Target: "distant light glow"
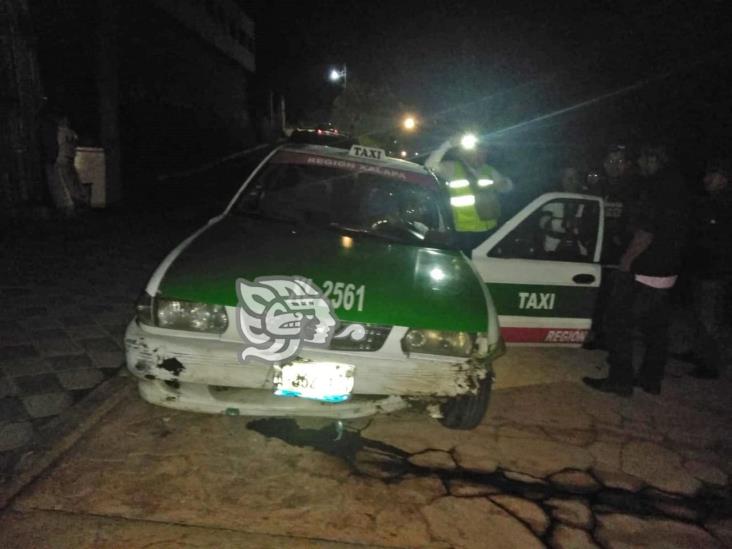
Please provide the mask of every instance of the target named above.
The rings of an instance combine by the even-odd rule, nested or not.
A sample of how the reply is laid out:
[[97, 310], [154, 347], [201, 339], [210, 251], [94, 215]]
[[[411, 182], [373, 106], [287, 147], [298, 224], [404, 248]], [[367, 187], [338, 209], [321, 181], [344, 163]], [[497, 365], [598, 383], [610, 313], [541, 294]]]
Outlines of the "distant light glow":
[[342, 236], [341, 239], [341, 244], [343, 248], [348, 249], [352, 248], [353, 244], [353, 238], [349, 236]]
[[338, 70], [334, 69], [332, 69], [329, 74], [329, 79], [334, 82], [339, 80], [341, 78], [341, 74]]
[[402, 157], [406, 157], [408, 153], [407, 152], [406, 150], [402, 150], [400, 153], [401, 158]]
[[438, 281], [440, 281], [446, 278], [446, 275], [442, 269], [438, 267], [434, 267], [430, 272], [430, 276], [433, 280]]
[[488, 178], [484, 179], [480, 178], [482, 179], [478, 179], [478, 186], [481, 187], [485, 187], [490, 186], [494, 184], [494, 180]]
[[468, 133], [463, 135], [461, 139], [461, 145], [464, 149], [469, 150], [475, 149], [478, 141], [477, 137], [473, 133]]
[[412, 116], [406, 116], [403, 121], [403, 125], [404, 129], [408, 130], [412, 130], [416, 128], [417, 122], [416, 124], [416, 119]]

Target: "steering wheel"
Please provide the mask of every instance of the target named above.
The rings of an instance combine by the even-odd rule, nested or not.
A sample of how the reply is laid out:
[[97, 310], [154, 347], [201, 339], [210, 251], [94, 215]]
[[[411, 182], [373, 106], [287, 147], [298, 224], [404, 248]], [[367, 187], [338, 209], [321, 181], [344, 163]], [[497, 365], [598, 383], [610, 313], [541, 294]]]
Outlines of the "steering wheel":
[[407, 234], [412, 237], [422, 240], [424, 239], [424, 235], [419, 231], [409, 222], [402, 220], [396, 221], [384, 218], [373, 222], [370, 226], [371, 230], [378, 232], [384, 232], [402, 235]]

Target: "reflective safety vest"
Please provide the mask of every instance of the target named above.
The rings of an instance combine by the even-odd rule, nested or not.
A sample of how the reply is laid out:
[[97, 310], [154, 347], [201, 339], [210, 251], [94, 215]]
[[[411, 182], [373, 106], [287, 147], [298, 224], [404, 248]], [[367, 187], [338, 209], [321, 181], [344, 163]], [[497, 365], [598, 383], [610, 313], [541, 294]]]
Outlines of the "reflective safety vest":
[[[451, 204], [456, 232], [479, 232], [491, 230], [497, 225], [498, 219], [481, 219], [476, 208], [476, 198], [473, 188], [468, 179], [466, 171], [460, 162], [455, 162], [452, 178], [448, 183]], [[477, 171], [478, 179], [476, 183], [478, 188], [488, 188], [495, 183], [494, 170], [490, 165], [485, 164]]]

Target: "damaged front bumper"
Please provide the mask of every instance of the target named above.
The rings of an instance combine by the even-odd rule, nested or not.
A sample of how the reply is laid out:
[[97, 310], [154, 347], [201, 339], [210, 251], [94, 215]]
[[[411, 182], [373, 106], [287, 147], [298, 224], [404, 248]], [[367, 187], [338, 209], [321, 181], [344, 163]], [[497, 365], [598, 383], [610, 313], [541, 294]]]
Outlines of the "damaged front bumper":
[[232, 415], [257, 416], [294, 416], [325, 417], [337, 419], [351, 419], [396, 411], [404, 408], [408, 405], [408, 401], [398, 396], [376, 397], [361, 396], [357, 395], [345, 402], [335, 404], [300, 398], [291, 398], [276, 396], [269, 390], [214, 386], [191, 383], [174, 383], [157, 380], [139, 380], [139, 391], [144, 400], [157, 405], [194, 412]]
[[315, 349], [304, 349], [299, 356], [307, 360], [350, 363], [356, 366], [352, 398], [345, 402], [334, 404], [305, 399], [274, 396], [274, 366], [262, 363], [242, 363], [238, 357], [243, 347], [242, 341], [227, 341], [217, 337], [202, 337], [141, 326], [133, 320], [126, 330], [125, 343], [128, 370], [138, 378], [141, 396], [151, 403], [190, 411], [239, 415], [299, 415], [332, 417], [346, 419], [393, 411], [406, 406], [409, 400], [441, 401], [446, 398], [474, 393], [482, 379], [491, 374], [490, 360], [473, 358], [462, 361], [415, 355], [406, 357], [401, 349], [400, 341], [407, 329], [395, 327], [381, 350], [376, 352], [350, 352]]

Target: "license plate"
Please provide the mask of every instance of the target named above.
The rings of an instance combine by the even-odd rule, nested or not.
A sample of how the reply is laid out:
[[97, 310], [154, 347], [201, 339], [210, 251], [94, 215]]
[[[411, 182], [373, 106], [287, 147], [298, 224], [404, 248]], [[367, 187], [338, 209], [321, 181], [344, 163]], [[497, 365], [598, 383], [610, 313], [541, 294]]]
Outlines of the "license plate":
[[348, 399], [353, 389], [355, 366], [350, 364], [327, 362], [294, 362], [281, 366], [275, 367], [274, 383], [276, 388], [275, 395], [305, 398], [329, 402], [342, 402]]

